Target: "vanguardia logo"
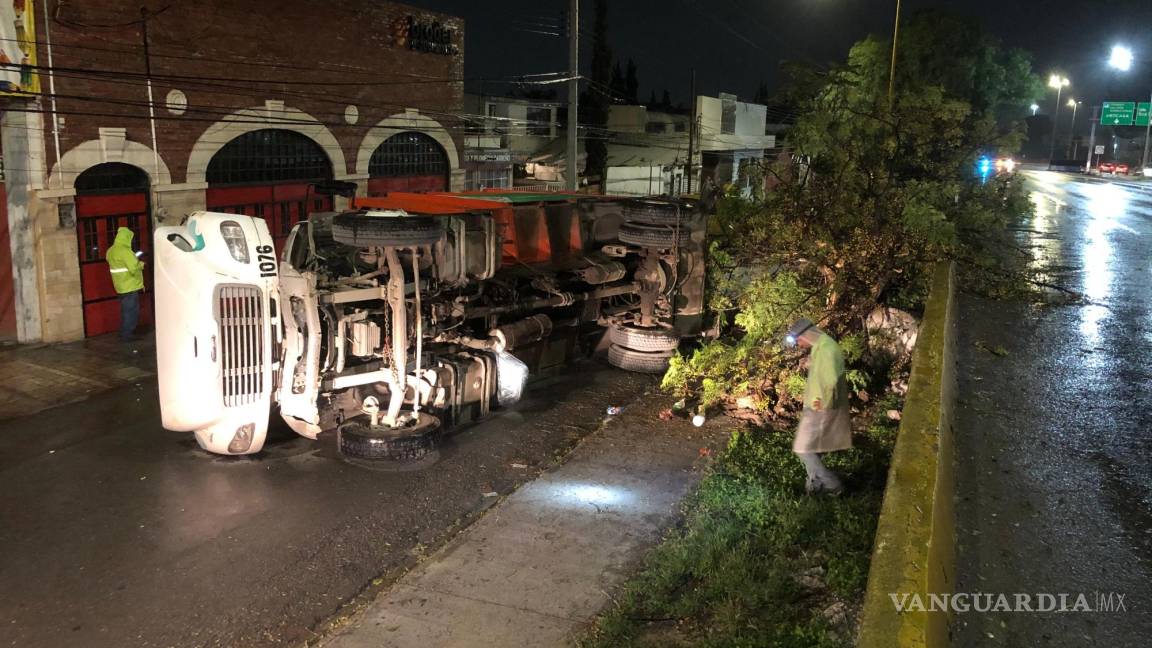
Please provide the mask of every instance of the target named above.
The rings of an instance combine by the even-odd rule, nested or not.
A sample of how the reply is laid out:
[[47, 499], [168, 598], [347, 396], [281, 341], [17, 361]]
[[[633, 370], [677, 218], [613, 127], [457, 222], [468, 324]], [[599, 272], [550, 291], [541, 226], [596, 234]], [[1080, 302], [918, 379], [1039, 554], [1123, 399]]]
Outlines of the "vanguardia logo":
[[961, 613], [976, 612], [981, 613], [996, 612], [1043, 613], [1123, 613], [1128, 611], [1126, 594], [1115, 592], [1093, 592], [1089, 593], [959, 593], [922, 595], [918, 593], [888, 593], [893, 605], [900, 612], [946, 612]]

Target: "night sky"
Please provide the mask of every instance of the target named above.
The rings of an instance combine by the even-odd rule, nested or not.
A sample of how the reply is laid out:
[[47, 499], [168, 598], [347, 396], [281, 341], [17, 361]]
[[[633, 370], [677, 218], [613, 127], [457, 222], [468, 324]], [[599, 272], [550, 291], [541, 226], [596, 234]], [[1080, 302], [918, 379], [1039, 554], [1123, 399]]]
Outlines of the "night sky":
[[[774, 91], [780, 82], [779, 61], [791, 59], [822, 63], [842, 60], [852, 43], [871, 33], [891, 34], [895, 0], [609, 0], [609, 36], [615, 57], [625, 62], [630, 56], [638, 65], [641, 102], [655, 89], [658, 98], [666, 87], [676, 102], [688, 100], [690, 68], [696, 67], [699, 93], [713, 95], [724, 90], [750, 99], [762, 80]], [[1134, 100], [1152, 91], [1152, 0], [1039, 1], [987, 0], [903, 0], [903, 15], [924, 7], [942, 7], [977, 18], [1006, 45], [1021, 47], [1033, 52], [1036, 69], [1046, 79], [1049, 72], [1058, 70], [1070, 78], [1073, 85], [1064, 92], [1090, 104], [1109, 98]], [[466, 77], [499, 78], [567, 69], [567, 43], [563, 38], [530, 32], [553, 30], [568, 0], [408, 0], [410, 4], [459, 16], [466, 20]], [[1127, 74], [1111, 72], [1105, 63], [1112, 43], [1122, 42], [1135, 49], [1137, 62]], [[581, 0], [582, 68], [587, 73], [593, 0]], [[1055, 95], [1039, 98], [1044, 112], [1050, 111]], [[480, 87], [470, 82], [469, 92]]]

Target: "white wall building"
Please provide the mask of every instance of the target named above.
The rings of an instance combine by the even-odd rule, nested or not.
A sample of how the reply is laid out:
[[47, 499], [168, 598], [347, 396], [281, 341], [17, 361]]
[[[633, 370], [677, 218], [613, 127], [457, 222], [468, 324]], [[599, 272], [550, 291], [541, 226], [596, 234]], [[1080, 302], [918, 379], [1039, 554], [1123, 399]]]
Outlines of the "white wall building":
[[[612, 195], [679, 195], [690, 191], [685, 174], [688, 167], [690, 116], [654, 111], [644, 106], [620, 105], [610, 107], [606, 129], [612, 134], [607, 146], [608, 159], [605, 176], [602, 180], [604, 193]], [[741, 182], [740, 167], [763, 158], [766, 150], [775, 147], [775, 135], [765, 135], [767, 110], [765, 106], [736, 101], [734, 95], [722, 95], [718, 98], [697, 96], [698, 129], [692, 157], [693, 178], [691, 192], [698, 193], [705, 177], [715, 186]], [[565, 139], [561, 136], [548, 142], [527, 159], [525, 170], [530, 177], [541, 182], [563, 182], [567, 171]], [[586, 156], [582, 138], [576, 166], [583, 177]]]

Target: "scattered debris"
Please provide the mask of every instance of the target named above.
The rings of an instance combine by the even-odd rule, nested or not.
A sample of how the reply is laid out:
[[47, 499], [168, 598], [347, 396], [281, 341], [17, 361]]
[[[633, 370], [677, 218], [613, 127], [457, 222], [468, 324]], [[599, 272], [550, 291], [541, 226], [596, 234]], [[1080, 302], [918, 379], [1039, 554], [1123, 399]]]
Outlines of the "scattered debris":
[[695, 414], [692, 419], [692, 424], [696, 427], [702, 427], [706, 421], [705, 415], [699, 414]]
[[608, 416], [614, 416], [619, 415], [622, 411], [622, 407], [616, 406], [609, 406], [606, 411]]
[[528, 467], [527, 464], [521, 463], [511, 463], [510, 466], [515, 469], [525, 469]]
[[1006, 348], [1001, 345], [991, 347], [983, 341], [976, 341], [975, 346], [979, 349], [1000, 357], [1008, 356], [1009, 352]]
[[902, 418], [902, 414], [900, 410], [891, 409], [886, 411], [886, 415], [889, 420], [896, 421], [900, 421]]
[[482, 495], [487, 498], [498, 497], [500, 493], [493, 491], [489, 491], [491, 492], [486, 492]]
[[671, 420], [674, 416], [673, 412], [671, 408], [665, 408], [659, 412], [658, 417], [659, 419], [664, 421]]

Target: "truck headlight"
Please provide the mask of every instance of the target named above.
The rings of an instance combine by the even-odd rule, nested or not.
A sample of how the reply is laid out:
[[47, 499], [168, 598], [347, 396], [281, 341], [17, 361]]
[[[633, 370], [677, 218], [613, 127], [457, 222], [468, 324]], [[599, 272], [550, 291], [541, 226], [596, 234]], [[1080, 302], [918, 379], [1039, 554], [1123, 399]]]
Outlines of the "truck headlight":
[[224, 239], [231, 256], [238, 262], [243, 263], [249, 263], [249, 257], [248, 248], [245, 235], [242, 227], [235, 221], [223, 221], [220, 226], [221, 234]]
[[250, 423], [241, 426], [237, 429], [228, 447], [228, 452], [232, 454], [238, 454], [247, 452], [252, 445], [255, 427], [255, 423]]
[[500, 351], [495, 354], [496, 358], [497, 382], [497, 401], [502, 406], [507, 406], [519, 401], [523, 393], [529, 373], [527, 365], [510, 353], [504, 351]]

